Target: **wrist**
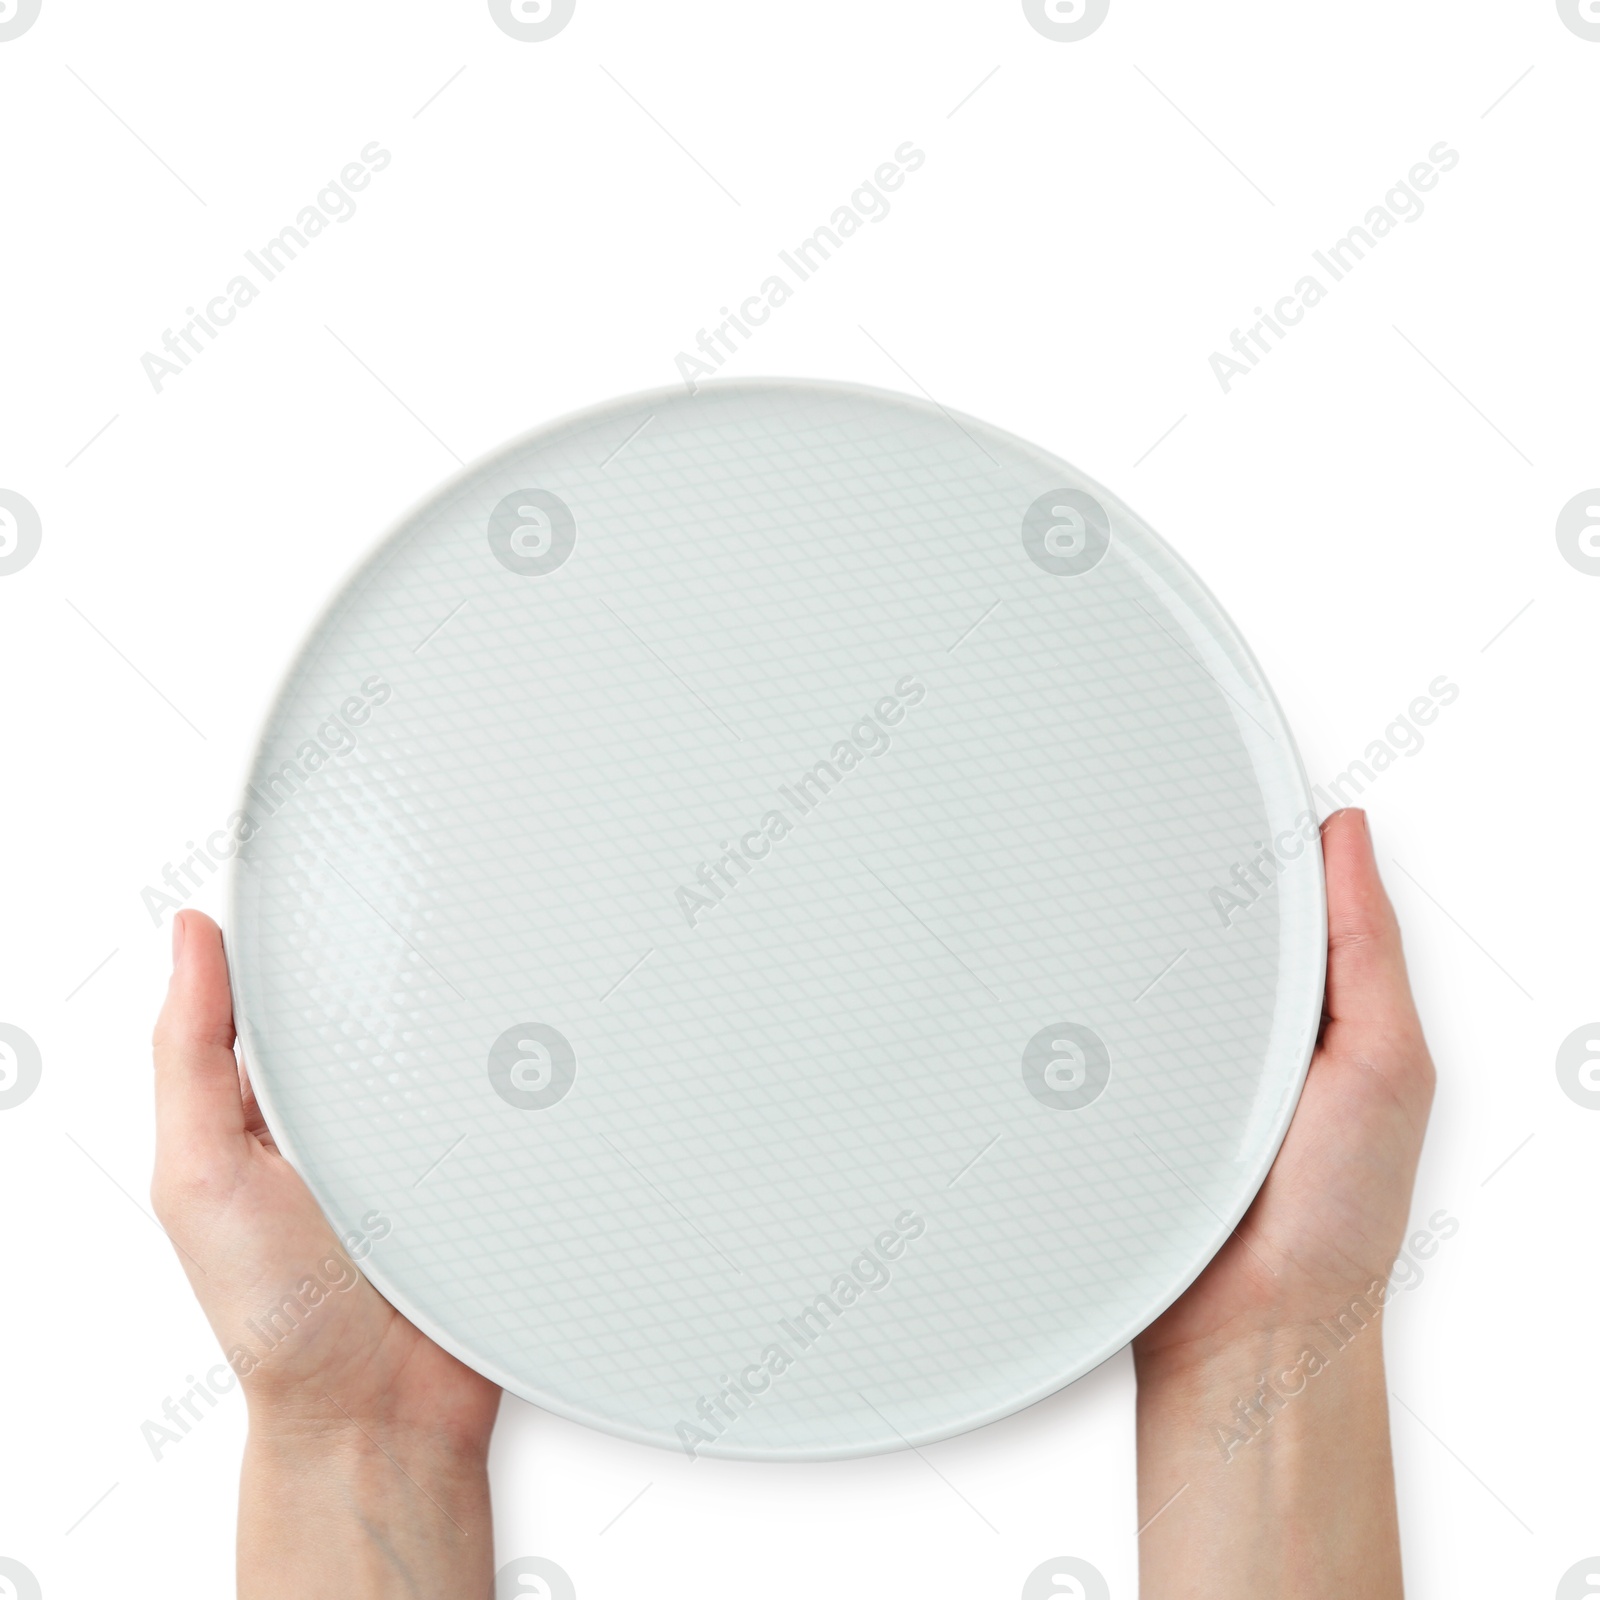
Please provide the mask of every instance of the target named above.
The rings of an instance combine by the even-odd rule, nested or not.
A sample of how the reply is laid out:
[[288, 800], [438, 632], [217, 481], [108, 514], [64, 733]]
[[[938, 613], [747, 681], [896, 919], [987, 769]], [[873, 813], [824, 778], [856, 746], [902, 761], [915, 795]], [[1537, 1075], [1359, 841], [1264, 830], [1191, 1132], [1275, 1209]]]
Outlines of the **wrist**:
[[420, 1427], [385, 1407], [342, 1405], [328, 1395], [263, 1397], [251, 1394], [248, 1398], [248, 1430], [246, 1448], [268, 1462], [322, 1461], [347, 1464], [387, 1452], [436, 1474], [470, 1476], [486, 1466], [490, 1431], [475, 1425], [456, 1426], [448, 1414], [429, 1415]]
[[243, 1459], [238, 1541], [240, 1596], [245, 1600], [288, 1594], [356, 1600], [407, 1593], [486, 1593], [492, 1581], [492, 1531], [486, 1449], [465, 1448], [434, 1433], [400, 1427], [385, 1419], [358, 1419], [326, 1408], [253, 1410]]
[[[245, 1444], [245, 1457], [261, 1472], [280, 1475], [336, 1477], [357, 1487], [366, 1483], [382, 1484], [389, 1473], [396, 1473], [432, 1488], [435, 1484], [466, 1487], [477, 1484], [487, 1470], [487, 1450], [453, 1446], [430, 1435], [347, 1420], [275, 1419], [265, 1423], [252, 1416]], [[387, 1462], [386, 1473], [377, 1469]]]
[[1370, 1446], [1387, 1451], [1387, 1412], [1381, 1327], [1373, 1320], [1360, 1324], [1348, 1313], [1343, 1321], [1325, 1319], [1253, 1328], [1204, 1345], [1134, 1352], [1140, 1416], [1158, 1419], [1166, 1453], [1192, 1462], [1196, 1470], [1234, 1464], [1242, 1454], [1274, 1453], [1276, 1480], [1289, 1488], [1302, 1440], [1327, 1462], [1333, 1455], [1370, 1453]]
[[1400, 1595], [1398, 1533], [1395, 1520], [1381, 1326], [1349, 1316], [1265, 1324], [1182, 1346], [1136, 1349], [1140, 1546], [1147, 1593], [1154, 1597], [1292, 1595], [1314, 1600], [1356, 1593], [1378, 1600]]
[[1322, 1317], [1286, 1316], [1259, 1319], [1179, 1342], [1142, 1336], [1132, 1345], [1140, 1391], [1153, 1388], [1198, 1394], [1247, 1384], [1266, 1388], [1269, 1401], [1275, 1396], [1285, 1400], [1307, 1391], [1315, 1380], [1338, 1370], [1342, 1378], [1369, 1377], [1383, 1368], [1381, 1306], [1360, 1298]]

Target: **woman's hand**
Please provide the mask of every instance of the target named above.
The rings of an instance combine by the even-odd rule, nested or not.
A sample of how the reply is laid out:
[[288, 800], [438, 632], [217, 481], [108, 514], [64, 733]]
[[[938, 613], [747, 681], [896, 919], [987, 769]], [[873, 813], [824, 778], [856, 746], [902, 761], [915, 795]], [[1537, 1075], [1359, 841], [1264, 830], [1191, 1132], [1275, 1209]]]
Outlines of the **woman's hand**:
[[226, 961], [219, 928], [203, 914], [184, 912], [173, 923], [174, 971], [154, 1036], [158, 1141], [152, 1199], [225, 1354], [241, 1378], [251, 1422], [241, 1482], [239, 1594], [244, 1597], [479, 1596], [491, 1592], [492, 1550], [486, 1458], [501, 1391], [424, 1337], [362, 1278], [301, 1179], [274, 1146], [237, 1059]]
[[1154, 1597], [1361, 1596], [1381, 1600], [1402, 1593], [1379, 1319], [1388, 1279], [1403, 1240], [1416, 1168], [1433, 1093], [1434, 1072], [1410, 992], [1396, 919], [1378, 874], [1364, 813], [1348, 809], [1331, 816], [1323, 830], [1329, 918], [1328, 978], [1322, 1032], [1291, 1127], [1258, 1198], [1207, 1270], [1133, 1345], [1139, 1384], [1139, 1474], [1143, 1594]]

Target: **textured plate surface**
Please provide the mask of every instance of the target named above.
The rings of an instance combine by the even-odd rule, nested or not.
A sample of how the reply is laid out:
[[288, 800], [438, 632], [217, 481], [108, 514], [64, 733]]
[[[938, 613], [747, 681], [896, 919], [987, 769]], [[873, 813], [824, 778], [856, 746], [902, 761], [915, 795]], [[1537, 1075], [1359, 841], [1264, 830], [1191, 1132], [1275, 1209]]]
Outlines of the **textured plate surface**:
[[1192, 1281], [1263, 1180], [1294, 1107], [1319, 1018], [1326, 929], [1314, 817], [1292, 740], [1255, 663], [1216, 604], [1172, 551], [1115, 498], [1054, 457], [985, 425], [899, 395], [773, 380], [633, 397], [545, 428], [464, 474], [404, 522], [362, 567], [315, 627], [269, 717], [240, 812], [229, 929], [244, 1046], [271, 1126], [376, 1286], [444, 1346], [527, 1400], [633, 1439], [723, 1456], [801, 1459], [862, 1454], [940, 1438], [1010, 1413], [1076, 1378], [1126, 1343]]

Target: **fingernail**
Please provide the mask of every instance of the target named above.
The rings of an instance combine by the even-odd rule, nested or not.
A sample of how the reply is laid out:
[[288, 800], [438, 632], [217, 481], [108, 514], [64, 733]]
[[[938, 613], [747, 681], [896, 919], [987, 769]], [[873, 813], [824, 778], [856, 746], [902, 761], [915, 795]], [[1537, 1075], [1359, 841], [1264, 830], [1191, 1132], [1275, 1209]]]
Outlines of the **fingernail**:
[[1368, 815], [1364, 809], [1357, 809], [1355, 813], [1360, 820], [1363, 830], [1370, 839], [1371, 834], [1370, 823]]
[[178, 963], [185, 937], [185, 925], [181, 914], [174, 919], [172, 930], [172, 961], [175, 970]]

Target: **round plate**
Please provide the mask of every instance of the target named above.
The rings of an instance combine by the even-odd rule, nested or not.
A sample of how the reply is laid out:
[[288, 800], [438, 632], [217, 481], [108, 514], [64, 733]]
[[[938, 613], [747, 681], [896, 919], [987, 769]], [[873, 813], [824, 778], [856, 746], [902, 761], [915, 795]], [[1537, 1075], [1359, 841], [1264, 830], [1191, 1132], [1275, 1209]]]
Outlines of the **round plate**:
[[1319, 1022], [1326, 928], [1315, 816], [1289, 732], [1247, 648], [1193, 574], [1120, 501], [1056, 458], [988, 426], [903, 396], [814, 382], [721, 382], [623, 400], [544, 428], [456, 478], [384, 540], [316, 624], [269, 717], [237, 819], [230, 936], [245, 1053], [270, 1126], [375, 1286], [442, 1346], [519, 1396], [628, 1438], [719, 1457], [817, 1459], [892, 1450], [977, 1427], [1053, 1392], [1119, 1349], [1178, 1295], [1224, 1241], [1263, 1179], [1291, 1116]]

